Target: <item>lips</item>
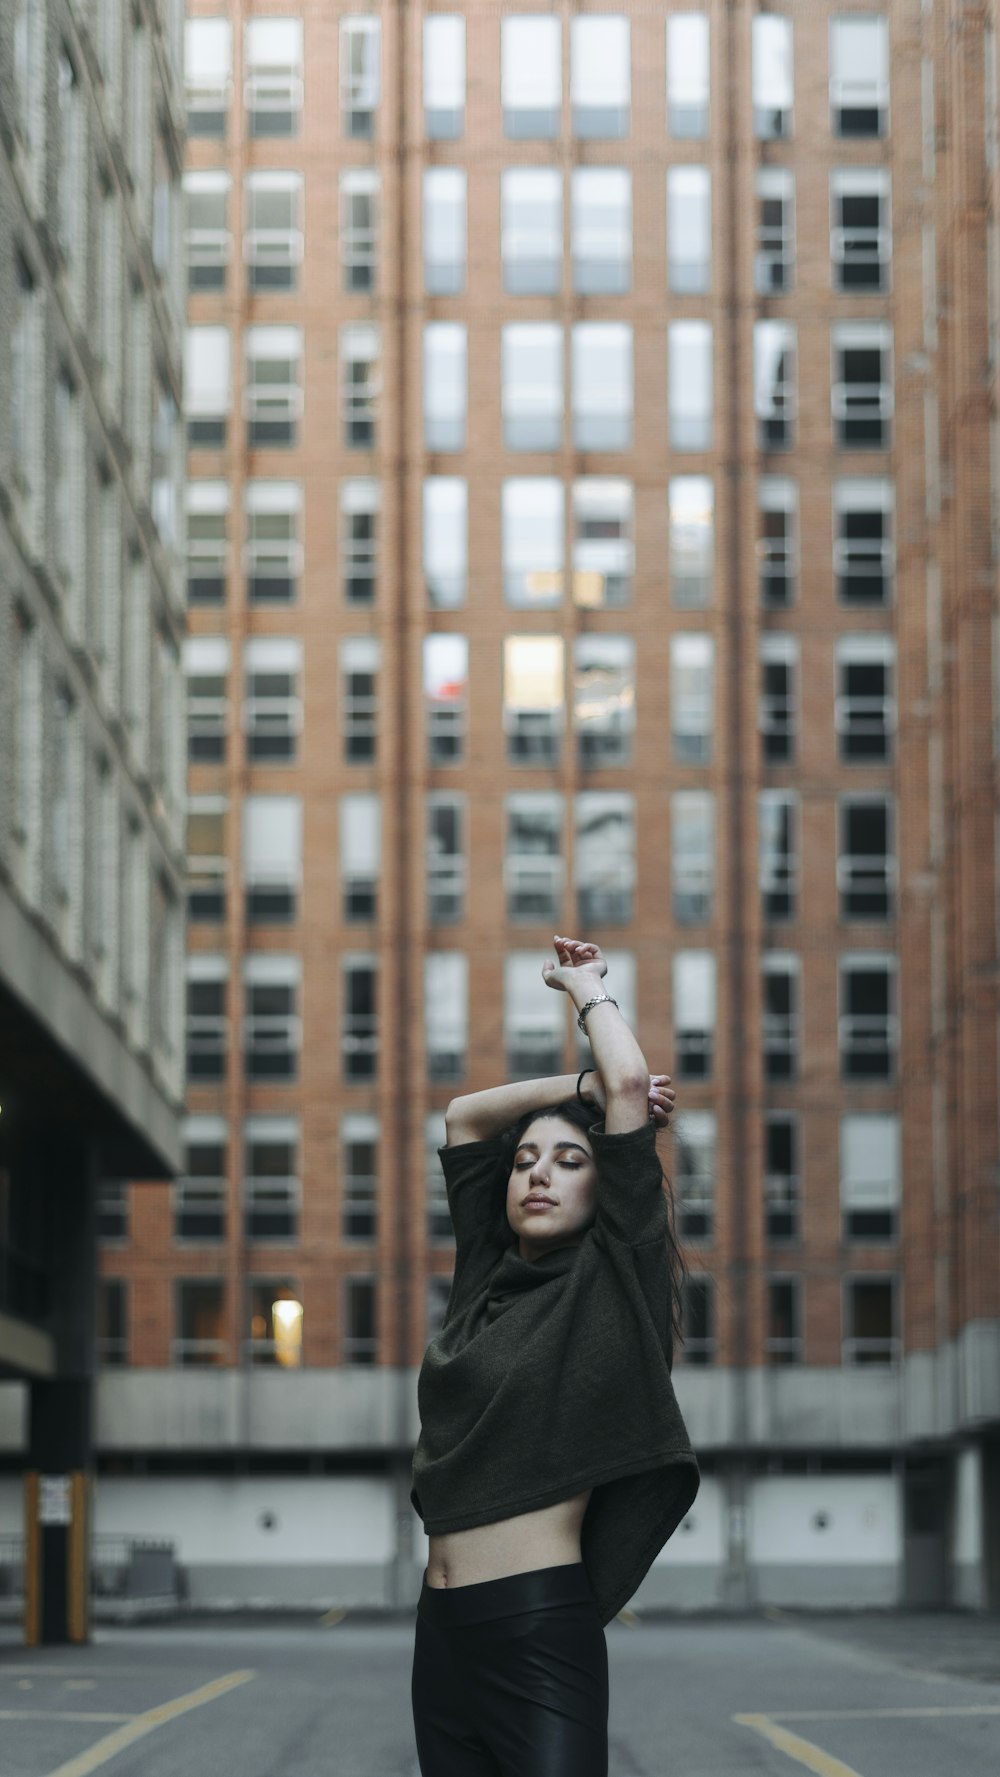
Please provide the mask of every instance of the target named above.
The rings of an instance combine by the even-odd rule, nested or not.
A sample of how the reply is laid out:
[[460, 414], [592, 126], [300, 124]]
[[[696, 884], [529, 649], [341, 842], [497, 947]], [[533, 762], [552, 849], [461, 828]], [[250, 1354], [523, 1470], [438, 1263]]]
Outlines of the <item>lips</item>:
[[553, 1206], [555, 1201], [539, 1194], [534, 1194], [524, 1200], [523, 1207], [546, 1205]]

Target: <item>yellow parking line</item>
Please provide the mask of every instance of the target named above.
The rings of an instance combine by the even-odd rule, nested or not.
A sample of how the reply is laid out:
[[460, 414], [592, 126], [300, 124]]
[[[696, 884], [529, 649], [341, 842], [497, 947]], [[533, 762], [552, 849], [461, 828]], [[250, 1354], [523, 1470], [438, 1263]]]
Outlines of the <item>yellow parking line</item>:
[[126, 1713], [72, 1711], [50, 1710], [16, 1710], [0, 1709], [0, 1720], [32, 1720], [86, 1722], [129, 1722], [135, 1719], [134, 1715]]
[[118, 1753], [163, 1725], [194, 1709], [215, 1700], [254, 1677], [253, 1670], [240, 1670], [222, 1676], [199, 1688], [169, 1701], [133, 1718], [86, 1750], [49, 1773], [47, 1777], [85, 1777], [115, 1757]]
[[955, 1716], [988, 1714], [1000, 1714], [1000, 1705], [977, 1704], [972, 1705], [893, 1707], [798, 1711], [782, 1711], [772, 1712], [772, 1720], [825, 1720], [894, 1717]]
[[742, 1714], [732, 1717], [736, 1722], [753, 1728], [780, 1750], [820, 1777], [861, 1777], [857, 1771], [803, 1738], [780, 1726], [774, 1719], [762, 1714]]

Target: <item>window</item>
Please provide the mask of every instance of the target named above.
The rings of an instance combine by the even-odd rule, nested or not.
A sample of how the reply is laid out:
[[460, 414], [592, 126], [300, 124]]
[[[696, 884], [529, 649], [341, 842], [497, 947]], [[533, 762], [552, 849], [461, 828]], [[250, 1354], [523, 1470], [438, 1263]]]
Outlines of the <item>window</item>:
[[78, 633], [84, 630], [80, 609], [85, 592], [86, 526], [86, 441], [80, 394], [75, 381], [65, 365], [60, 365], [55, 381], [55, 422], [52, 441], [55, 523], [53, 539], [57, 573], [72, 611], [71, 624]]
[[893, 694], [896, 650], [894, 640], [887, 635], [838, 636], [836, 643], [837, 673], [837, 694], [835, 702], [835, 726], [838, 737], [838, 758], [844, 762], [867, 763], [889, 763], [893, 756], [896, 721], [896, 701]]
[[712, 226], [711, 173], [706, 166], [674, 166], [667, 169], [667, 270], [668, 288], [671, 294], [709, 294], [712, 284]]
[[378, 1282], [375, 1277], [346, 1276], [344, 1280], [344, 1332], [342, 1353], [344, 1365], [373, 1365], [377, 1362], [379, 1347], [377, 1328], [377, 1300]]
[[766, 167], [756, 169], [754, 176], [756, 203], [756, 231], [754, 265], [754, 287], [757, 295], [788, 294], [794, 288], [796, 257], [795, 176], [790, 168]]
[[303, 1309], [298, 1285], [292, 1279], [262, 1279], [255, 1276], [249, 1282], [250, 1326], [245, 1348], [251, 1364], [299, 1368], [302, 1361]]
[[465, 127], [466, 53], [465, 20], [461, 14], [431, 14], [423, 18], [423, 85], [424, 133], [428, 139], [453, 140], [462, 137]]
[[243, 804], [243, 873], [246, 898], [245, 916], [248, 924], [291, 923], [298, 918], [302, 873], [302, 803], [300, 797], [276, 795], [247, 795]]
[[150, 510], [161, 543], [168, 552], [173, 552], [177, 544], [177, 518], [183, 479], [183, 448], [177, 402], [162, 373], [158, 372], [156, 380], [155, 413], [152, 434]]
[[751, 22], [753, 128], [757, 139], [785, 139], [791, 136], [793, 127], [794, 82], [793, 71], [793, 27], [790, 19], [772, 15], [757, 15]]
[[579, 139], [620, 138], [628, 136], [630, 124], [630, 23], [626, 17], [611, 14], [572, 17], [570, 28], [570, 91], [573, 135]]
[[226, 445], [227, 419], [232, 405], [231, 359], [231, 335], [228, 326], [189, 326], [185, 332], [185, 379], [184, 402], [187, 419], [187, 440], [190, 447], [221, 449]]
[[560, 761], [565, 716], [564, 665], [564, 643], [561, 637], [550, 635], [505, 636], [503, 646], [503, 717], [507, 762], [513, 764], [554, 765]]
[[425, 448], [430, 451], [452, 451], [465, 449], [467, 417], [467, 330], [464, 324], [448, 322], [426, 323], [423, 330], [423, 403]]
[[842, 955], [839, 960], [839, 999], [838, 1040], [841, 1078], [847, 1080], [892, 1080], [896, 1077], [899, 1040], [898, 1018], [896, 1012], [896, 961], [893, 956], [869, 952]]
[[561, 21], [552, 14], [506, 15], [501, 17], [501, 94], [505, 135], [509, 139], [554, 139], [560, 134], [562, 99]]
[[465, 917], [466, 869], [466, 799], [464, 795], [437, 791], [428, 793], [426, 801], [427, 826], [426, 830], [427, 916], [431, 927], [459, 923]]
[[454, 609], [464, 604], [467, 596], [468, 568], [468, 519], [467, 482], [461, 477], [427, 477], [423, 484], [423, 567], [428, 603], [436, 609]]
[[883, 921], [894, 917], [897, 864], [895, 853], [893, 799], [885, 795], [847, 796], [839, 798], [837, 880], [840, 901], [840, 917], [845, 920], [872, 919]]
[[232, 87], [232, 26], [225, 17], [189, 18], [185, 24], [185, 81], [188, 135], [192, 137], [209, 137], [224, 138]]
[[668, 498], [668, 555], [671, 601], [676, 609], [705, 608], [712, 602], [714, 589], [715, 529], [714, 484], [708, 476], [675, 476], [670, 479]]
[[761, 477], [758, 482], [758, 532], [756, 544], [759, 600], [762, 606], [769, 609], [787, 609], [795, 602], [799, 568], [798, 519], [798, 493], [795, 483], [784, 477]]
[[708, 1080], [713, 1076], [717, 1009], [717, 968], [715, 955], [709, 950], [682, 950], [674, 951], [672, 962], [673, 1026], [678, 1078], [682, 1080]]
[[191, 922], [220, 922], [226, 918], [229, 869], [226, 836], [228, 798], [219, 795], [201, 796], [189, 795], [187, 801], [186, 830], [187, 878], [187, 914]]
[[298, 18], [251, 18], [245, 25], [246, 66], [245, 97], [251, 138], [293, 137], [299, 132], [303, 99], [303, 20]]
[[372, 478], [349, 478], [340, 483], [340, 555], [343, 596], [347, 605], [368, 607], [375, 603], [378, 584], [378, 560], [380, 489], [378, 481]]
[[585, 791], [574, 797], [575, 834], [574, 857], [574, 881], [578, 928], [590, 930], [593, 926], [628, 924], [633, 917], [636, 875], [635, 798], [629, 792]]
[[190, 481], [186, 488], [187, 601], [189, 606], [222, 606], [227, 597], [227, 536], [230, 490], [227, 481]]
[[506, 168], [501, 171], [501, 246], [504, 290], [508, 294], [556, 294], [562, 289], [562, 173], [556, 168]]
[[758, 724], [762, 740], [762, 757], [765, 764], [794, 763], [796, 754], [798, 681], [799, 675], [799, 643], [797, 638], [781, 631], [762, 634], [759, 641], [760, 681]]
[[246, 691], [243, 716], [248, 762], [294, 762], [298, 756], [298, 737], [302, 727], [303, 712], [299, 686], [302, 663], [302, 643], [300, 639], [258, 636], [248, 639], [244, 646], [244, 664]]
[[171, 1359], [174, 1364], [183, 1367], [225, 1365], [230, 1360], [229, 1342], [226, 1336], [225, 1285], [222, 1279], [199, 1278], [175, 1281], [175, 1333], [171, 1347]]
[[[571, 175], [571, 202], [573, 289], [576, 294], [626, 294], [632, 287], [632, 174], [623, 168], [573, 168]], [[574, 25], [585, 21], [573, 19]]]
[[253, 292], [296, 291], [304, 247], [302, 227], [303, 201], [303, 175], [296, 171], [265, 170], [246, 174], [246, 207], [247, 229], [244, 242], [244, 253], [248, 268], [249, 290]]
[[616, 322], [577, 322], [572, 328], [573, 444], [579, 450], [619, 450], [631, 448], [633, 439], [633, 364], [632, 329], [630, 325]]
[[533, 1078], [556, 1074], [562, 1070], [565, 1039], [566, 1013], [561, 996], [546, 988], [541, 971], [547, 952], [508, 951], [504, 958], [504, 1026], [507, 1074], [512, 1078]]
[[17, 297], [10, 337], [10, 394], [9, 421], [12, 465], [16, 487], [25, 498], [34, 538], [39, 538], [42, 501], [42, 405], [39, 394], [42, 383], [43, 342], [42, 337], [42, 299], [32, 274], [23, 258], [17, 254], [15, 280]]
[[714, 640], [708, 635], [688, 632], [673, 635], [670, 645], [670, 687], [671, 737], [674, 762], [678, 764], [705, 765], [712, 761], [714, 716]]
[[502, 329], [502, 402], [504, 443], [508, 450], [555, 450], [561, 445], [563, 434], [563, 329], [558, 323], [539, 322], [506, 324]]
[[377, 983], [378, 961], [374, 956], [349, 955], [342, 957], [342, 1014], [341, 1045], [343, 1076], [346, 1082], [371, 1081], [377, 1077], [379, 1044], [377, 1013]]
[[896, 1281], [894, 1277], [878, 1278], [867, 1275], [862, 1278], [845, 1278], [844, 1337], [842, 1348], [842, 1362], [846, 1367], [864, 1364], [897, 1364], [901, 1355], [902, 1343], [897, 1331]]
[[225, 291], [229, 265], [232, 255], [232, 235], [228, 226], [231, 177], [229, 173], [209, 170], [199, 171], [187, 170], [182, 178], [185, 207], [184, 246], [189, 292], [207, 291], [220, 292]]
[[559, 792], [513, 792], [505, 797], [506, 825], [504, 872], [508, 920], [512, 923], [558, 923], [562, 915], [565, 869], [562, 851], [564, 815], [564, 798]]
[[[447, 1198], [445, 1181], [438, 1150], [447, 1143], [446, 1117], [443, 1111], [434, 1111], [427, 1114], [424, 1124], [424, 1166], [427, 1238], [429, 1242], [447, 1241], [454, 1249], [454, 1233]], [[443, 1324], [444, 1314], [450, 1294], [452, 1280], [451, 1275], [438, 1274], [434, 1281], [442, 1287], [441, 1318], [439, 1324]]]
[[753, 322], [756, 443], [761, 452], [789, 449], [795, 444], [797, 327], [793, 322], [765, 320]]
[[353, 323], [340, 327], [341, 408], [344, 446], [353, 449], [373, 449], [376, 441], [376, 421], [381, 382], [380, 351], [380, 334], [377, 324]]
[[228, 718], [227, 682], [230, 664], [229, 641], [221, 636], [187, 636], [184, 645], [184, 661], [187, 678], [188, 758], [192, 763], [221, 763], [225, 761]]
[[[151, 601], [149, 560], [142, 552], [129, 559], [129, 595], [125, 602], [123, 634], [124, 656], [123, 714], [131, 748], [137, 763], [144, 772], [149, 767], [151, 718]], [[222, 686], [204, 688], [207, 695], [225, 695], [225, 675], [228, 670], [228, 649], [220, 656], [204, 658], [195, 650], [195, 671], [213, 674], [222, 672]], [[186, 654], [192, 637], [185, 641]]]
[[341, 171], [339, 176], [340, 258], [342, 269], [342, 288], [348, 292], [372, 292], [377, 286], [380, 175], [376, 170], [368, 168], [349, 168]]
[[127, 354], [126, 421], [128, 436], [132, 451], [132, 470], [135, 485], [146, 486], [149, 477], [153, 419], [152, 368], [149, 300], [140, 279], [133, 276], [129, 293]]
[[801, 1041], [800, 1028], [800, 959], [788, 953], [778, 952], [765, 952], [762, 958], [762, 997], [764, 1078], [768, 1081], [792, 1080], [798, 1078]]
[[227, 1161], [228, 1127], [223, 1116], [187, 1116], [183, 1126], [184, 1148], [184, 1173], [172, 1186], [174, 1238], [179, 1241], [197, 1243], [215, 1243], [225, 1239], [227, 1220]]
[[901, 1135], [899, 1115], [888, 1113], [857, 1113], [842, 1116], [840, 1123], [840, 1148], [841, 1168], [840, 1195], [843, 1224], [842, 1233], [845, 1240], [894, 1240], [898, 1234], [897, 1223], [901, 1197]]
[[794, 918], [797, 912], [800, 867], [798, 834], [799, 824], [798, 793], [793, 790], [769, 790], [758, 791], [759, 863], [759, 880], [761, 895], [761, 916], [764, 923]]
[[21, 842], [23, 862], [22, 884], [29, 899], [36, 900], [38, 891], [39, 853], [42, 805], [42, 666], [40, 638], [37, 624], [27, 619], [15, 604], [14, 611], [14, 631], [16, 642], [16, 719], [13, 725], [15, 764], [9, 768], [11, 782], [16, 786], [12, 812], [15, 832]]
[[259, 1115], [247, 1117], [244, 1123], [244, 1160], [243, 1201], [246, 1239], [250, 1242], [295, 1241], [299, 1239], [301, 1210], [300, 1145], [300, 1125], [297, 1117]]
[[186, 958], [187, 1004], [186, 1021], [187, 1043], [187, 1079], [192, 1083], [221, 1081], [225, 1079], [229, 1037], [229, 1021], [227, 1013], [228, 963], [226, 958], [198, 952]]
[[682, 1282], [682, 1325], [684, 1360], [686, 1365], [713, 1366], [717, 1358], [718, 1341], [715, 1332], [715, 1279], [702, 1276], [689, 1276]]
[[675, 140], [707, 138], [709, 125], [710, 61], [709, 53], [710, 21], [704, 12], [671, 13], [666, 21], [667, 119], [669, 134]]
[[245, 1079], [249, 1081], [290, 1081], [298, 1078], [301, 1041], [301, 1019], [299, 1015], [302, 969], [301, 958], [274, 952], [257, 952], [243, 958], [244, 1014], [243, 1026]]
[[98, 464], [96, 496], [96, 573], [91, 587], [90, 616], [91, 627], [90, 648], [98, 667], [106, 697], [113, 707], [118, 701], [117, 691], [120, 669], [120, 641], [122, 610], [122, 505], [120, 487], [109, 463], [102, 461]]
[[299, 482], [252, 480], [245, 484], [244, 497], [247, 530], [244, 557], [249, 602], [253, 605], [288, 605], [297, 601], [299, 576], [303, 565], [303, 550], [299, 539], [304, 490]]
[[428, 762], [432, 767], [462, 764], [465, 756], [468, 698], [468, 638], [462, 635], [435, 633], [423, 638], [423, 675]]
[[502, 488], [502, 545], [505, 600], [509, 606], [547, 608], [561, 602], [563, 592], [564, 541], [565, 528], [563, 482], [555, 477], [505, 479]]
[[632, 755], [632, 741], [635, 725], [635, 643], [632, 637], [592, 632], [576, 636], [574, 644], [574, 723], [579, 763], [587, 769], [629, 763]]
[[676, 1119], [674, 1188], [677, 1207], [678, 1234], [681, 1239], [711, 1241], [715, 1232], [716, 1165], [717, 1121], [715, 1113], [707, 1110], [687, 1110]]
[[123, 1367], [129, 1364], [128, 1285], [125, 1279], [102, 1276], [97, 1281], [95, 1355], [99, 1367]]
[[882, 137], [888, 133], [889, 79], [890, 71], [888, 21], [885, 17], [854, 14], [829, 19], [831, 133], [835, 138]]
[[713, 791], [674, 791], [671, 796], [671, 855], [673, 916], [678, 925], [704, 923], [713, 917], [715, 884], [715, 797]]
[[380, 664], [380, 643], [376, 637], [355, 635], [343, 639], [340, 644], [340, 667], [342, 706], [342, 729], [344, 737], [344, 758], [346, 763], [375, 763], [377, 754], [378, 704], [378, 675]]
[[833, 359], [831, 401], [835, 446], [847, 449], [871, 448], [888, 449], [892, 443], [893, 388], [891, 324], [875, 322], [834, 322], [831, 329]]
[[887, 168], [832, 168], [830, 175], [830, 242], [833, 289], [849, 293], [886, 293], [889, 288], [892, 249], [891, 182]]
[[764, 1139], [763, 1177], [765, 1224], [765, 1239], [771, 1242], [797, 1239], [801, 1232], [801, 1180], [799, 1119], [795, 1113], [784, 1111], [767, 1111], [764, 1115], [763, 1135]]
[[343, 1240], [372, 1241], [378, 1237], [379, 1124], [377, 1116], [366, 1113], [347, 1113], [341, 1119], [341, 1227]]
[[845, 605], [871, 607], [887, 607], [893, 602], [896, 564], [894, 532], [895, 498], [892, 482], [878, 480], [844, 479], [833, 483], [833, 566], [839, 602]]
[[[145, 829], [130, 815], [127, 820], [123, 851], [122, 918], [121, 948], [122, 968], [122, 992], [128, 1036], [134, 1045], [145, 1047], [148, 1041], [150, 926], [149, 840]], [[208, 970], [216, 959], [198, 958]]]
[[86, 119], [77, 67], [65, 44], [60, 43], [57, 77], [56, 192], [55, 220], [58, 243], [68, 265], [70, 285], [77, 308], [81, 307], [84, 273], [82, 249], [86, 235], [88, 191], [85, 144]]
[[468, 957], [459, 951], [431, 952], [424, 956], [424, 993], [425, 1039], [428, 1079], [436, 1084], [461, 1080], [465, 1074], [468, 1030]]
[[379, 883], [381, 864], [381, 801], [376, 793], [358, 793], [341, 796], [339, 807], [340, 870], [341, 877], [343, 918], [348, 922], [371, 921], [377, 917]]
[[576, 478], [572, 485], [572, 569], [573, 598], [577, 606], [589, 609], [620, 608], [631, 603], [635, 562], [634, 521], [634, 490], [631, 481], [602, 477]]
[[802, 1331], [802, 1279], [797, 1277], [780, 1278], [770, 1277], [767, 1281], [767, 1331], [764, 1343], [765, 1362], [769, 1365], [801, 1363], [804, 1355]]
[[43, 165], [46, 125], [46, 24], [44, 11], [32, 0], [15, 0], [13, 24], [13, 58], [15, 121], [18, 137], [28, 163], [26, 168], [36, 203], [41, 199], [44, 180]]
[[100, 1180], [97, 1192], [96, 1219], [96, 1232], [98, 1240], [104, 1243], [126, 1243], [129, 1236], [129, 1185], [125, 1180], [111, 1178]]
[[465, 169], [435, 166], [425, 168], [423, 174], [423, 252], [425, 293], [429, 295], [462, 295], [466, 290], [467, 181]]
[[711, 322], [692, 320], [668, 322], [668, 385], [669, 441], [671, 448], [680, 451], [710, 450], [713, 442], [713, 380], [712, 365], [713, 331]]
[[247, 420], [248, 448], [293, 447], [299, 442], [299, 426], [303, 409], [302, 330], [296, 327], [274, 326], [251, 326], [244, 332], [245, 354], [244, 410]]
[[370, 16], [356, 15], [342, 18], [340, 22], [340, 100], [342, 133], [349, 138], [369, 140], [374, 138], [376, 113], [380, 98], [380, 19]]

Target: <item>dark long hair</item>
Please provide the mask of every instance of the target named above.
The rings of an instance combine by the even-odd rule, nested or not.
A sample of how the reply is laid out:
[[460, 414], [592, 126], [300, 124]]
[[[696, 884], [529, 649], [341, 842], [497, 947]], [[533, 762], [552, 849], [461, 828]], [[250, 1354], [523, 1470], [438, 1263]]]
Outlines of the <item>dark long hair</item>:
[[[593, 1123], [599, 1120], [599, 1112], [574, 1097], [526, 1113], [500, 1133], [502, 1146], [497, 1173], [498, 1184], [509, 1180], [518, 1146], [527, 1127], [540, 1118], [559, 1117], [588, 1134]], [[683, 1344], [682, 1303], [683, 1284], [690, 1273], [676, 1236], [674, 1199], [669, 1178], [662, 1173], [668, 1214], [668, 1224], [665, 1239], [665, 1257], [671, 1285], [671, 1325], [674, 1341]]]

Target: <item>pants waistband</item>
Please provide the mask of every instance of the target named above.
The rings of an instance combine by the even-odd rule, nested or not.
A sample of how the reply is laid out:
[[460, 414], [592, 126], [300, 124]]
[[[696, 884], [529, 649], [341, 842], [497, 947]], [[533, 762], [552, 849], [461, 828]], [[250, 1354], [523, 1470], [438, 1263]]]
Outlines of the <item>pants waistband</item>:
[[417, 1609], [420, 1616], [439, 1627], [461, 1626], [569, 1603], [584, 1602], [596, 1604], [584, 1563], [580, 1561], [537, 1569], [453, 1588], [430, 1587], [425, 1567]]

